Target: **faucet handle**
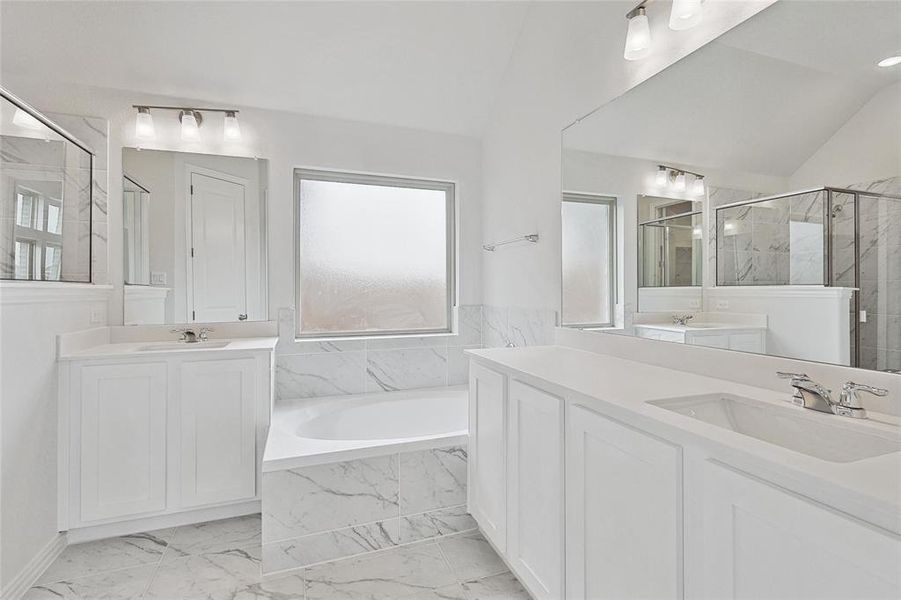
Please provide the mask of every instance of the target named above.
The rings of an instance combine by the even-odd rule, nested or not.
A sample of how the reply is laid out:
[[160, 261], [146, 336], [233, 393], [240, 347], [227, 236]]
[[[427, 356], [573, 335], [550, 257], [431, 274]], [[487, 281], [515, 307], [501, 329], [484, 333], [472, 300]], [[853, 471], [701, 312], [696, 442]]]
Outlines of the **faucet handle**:
[[208, 333], [216, 331], [211, 327], [201, 327], [199, 330], [198, 336], [200, 340], [205, 341], [208, 339]]
[[777, 371], [776, 373], [779, 378], [782, 379], [801, 380], [810, 381], [810, 377], [806, 374], [802, 373], [798, 373]]
[[847, 394], [849, 396], [853, 397], [854, 394], [859, 391], [870, 393], [877, 396], [883, 397], [889, 394], [889, 390], [884, 388], [880, 388], [864, 384], [859, 384], [852, 381], [848, 381], [842, 386], [843, 395]]

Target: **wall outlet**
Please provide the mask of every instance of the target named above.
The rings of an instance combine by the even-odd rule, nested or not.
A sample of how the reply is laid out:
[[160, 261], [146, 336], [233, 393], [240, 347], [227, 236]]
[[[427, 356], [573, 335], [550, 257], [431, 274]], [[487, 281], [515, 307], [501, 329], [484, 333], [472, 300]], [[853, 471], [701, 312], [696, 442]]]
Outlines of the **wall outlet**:
[[166, 272], [151, 272], [151, 276], [150, 281], [151, 285], [160, 286], [165, 286], [167, 283], [167, 276]]
[[100, 306], [92, 306], [90, 312], [90, 324], [99, 324], [103, 322], [104, 318], [104, 308]]
[[716, 302], [716, 308], [719, 310], [725, 310], [729, 308], [729, 304], [728, 300], [722, 299], [717, 299]]
[[699, 309], [701, 306], [701, 301], [698, 299], [691, 299], [690, 298], [689, 303], [690, 308], [695, 309]]

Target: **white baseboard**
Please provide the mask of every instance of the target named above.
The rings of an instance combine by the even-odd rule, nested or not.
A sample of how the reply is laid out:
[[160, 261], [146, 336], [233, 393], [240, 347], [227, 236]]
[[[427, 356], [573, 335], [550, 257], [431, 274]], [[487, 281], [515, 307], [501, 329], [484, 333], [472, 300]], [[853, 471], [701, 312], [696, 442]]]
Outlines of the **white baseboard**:
[[246, 502], [200, 509], [117, 522], [70, 529], [67, 534], [69, 544], [81, 543], [101, 539], [180, 526], [185, 525], [252, 514], [261, 512], [261, 500], [252, 500]]
[[67, 537], [65, 533], [57, 533], [52, 540], [39, 551], [28, 563], [4, 588], [0, 594], [0, 600], [19, 600], [36, 582], [57, 557], [61, 554], [67, 545]]

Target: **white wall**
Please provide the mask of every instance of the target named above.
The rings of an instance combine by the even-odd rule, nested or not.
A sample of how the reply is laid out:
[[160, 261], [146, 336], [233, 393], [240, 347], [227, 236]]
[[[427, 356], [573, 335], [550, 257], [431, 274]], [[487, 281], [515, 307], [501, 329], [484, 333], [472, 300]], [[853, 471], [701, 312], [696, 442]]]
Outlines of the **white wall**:
[[790, 178], [792, 188], [797, 189], [827, 185], [846, 187], [853, 184], [869, 182], [901, 175], [901, 81], [878, 92], [800, 167]]
[[[771, 4], [767, 1], [740, 1], [705, 4], [704, 24], [686, 32], [671, 32], [666, 26], [669, 3], [648, 5], [656, 50], [645, 60], [632, 62], [620, 60], [626, 28], [624, 13], [634, 6], [625, 2], [591, 3], [536, 3], [531, 6], [483, 142], [483, 239], [497, 240], [538, 231], [542, 238], [538, 244], [513, 248], [485, 255], [482, 269], [484, 304], [560, 310], [560, 250], [561, 129], [580, 116], [609, 101]], [[634, 261], [634, 254], [623, 258]]]

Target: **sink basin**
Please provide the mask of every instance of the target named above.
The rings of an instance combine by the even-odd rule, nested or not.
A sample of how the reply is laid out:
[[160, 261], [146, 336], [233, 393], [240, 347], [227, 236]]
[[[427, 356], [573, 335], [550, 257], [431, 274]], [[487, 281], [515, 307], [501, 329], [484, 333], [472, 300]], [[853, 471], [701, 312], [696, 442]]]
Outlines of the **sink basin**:
[[901, 430], [895, 437], [888, 433], [870, 431], [859, 423], [847, 418], [818, 413], [812, 413], [808, 410], [789, 406], [780, 406], [728, 394], [710, 394], [652, 401], [647, 403], [729, 430], [820, 459], [832, 462], [846, 463], [891, 453], [901, 450]]
[[164, 343], [166, 342], [149, 344], [144, 346], [140, 346], [136, 350], [140, 352], [168, 351], [177, 350], [189, 350], [212, 349], [223, 348], [231, 342], [225, 341], [205, 341], [207, 342], [188, 343], [182, 342]]

